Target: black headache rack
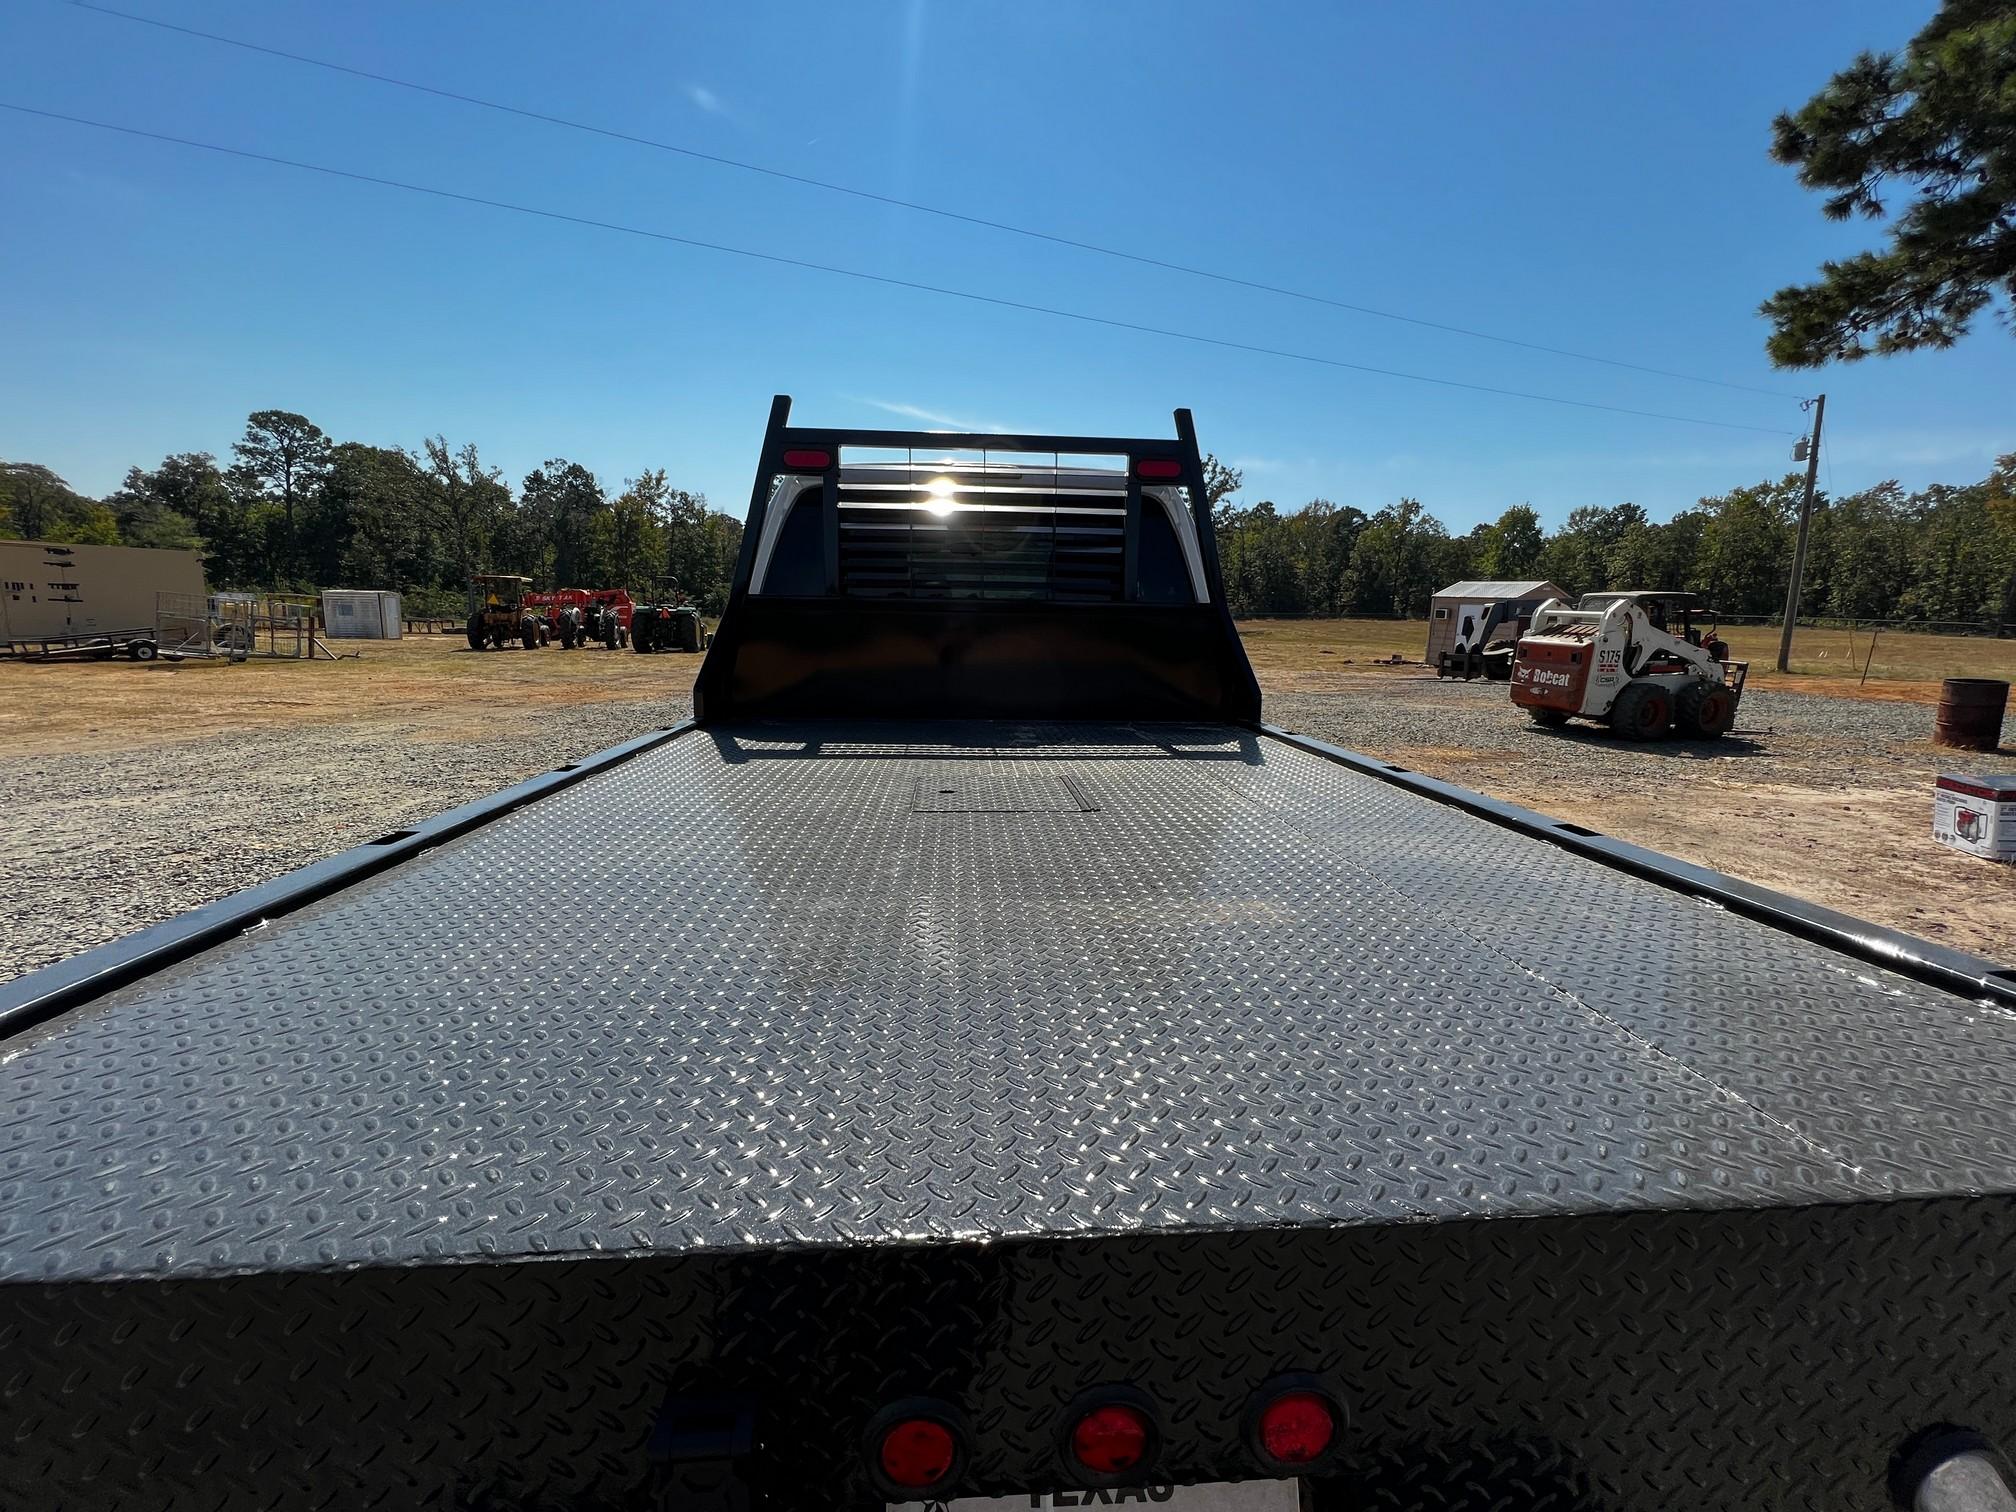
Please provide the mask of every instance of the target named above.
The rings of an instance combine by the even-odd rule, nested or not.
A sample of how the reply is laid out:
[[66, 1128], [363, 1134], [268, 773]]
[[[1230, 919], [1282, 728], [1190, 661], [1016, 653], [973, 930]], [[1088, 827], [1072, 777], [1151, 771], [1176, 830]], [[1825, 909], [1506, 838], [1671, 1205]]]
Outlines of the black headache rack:
[[[1176, 437], [1160, 439], [793, 427], [788, 396], [777, 396], [770, 412], [730, 599], [695, 686], [695, 713], [702, 724], [780, 717], [1257, 720], [1260, 694], [1225, 603], [1194, 427], [1188, 410], [1175, 412]], [[1075, 491], [1056, 468], [1044, 488], [1021, 488], [1013, 464], [928, 465], [951, 453], [1104, 458], [1111, 476], [1084, 475]], [[1165, 554], [1161, 496], [1176, 489], [1188, 514], [1195, 592], [1170, 592], [1150, 575]], [[805, 569], [789, 583], [755, 582], [767, 535], [794, 534], [805, 525]], [[929, 484], [941, 477], [963, 502], [958, 513], [937, 521], [921, 518]], [[779, 531], [779, 479], [816, 480], [816, 486], [781, 502], [794, 513]], [[916, 463], [853, 462], [849, 452], [902, 452]], [[919, 517], [880, 523], [871, 510], [899, 510], [907, 500]]]
[[[990, 615], [1141, 611], [1142, 567], [1087, 568], [1143, 489], [1084, 472], [1045, 483], [1089, 524], [1034, 523], [990, 464], [947, 473], [997, 533], [803, 558], [857, 573], [855, 593], [738, 594], [753, 672], [709, 659], [728, 689], [707, 726], [662, 730], [0, 990], [0, 1507], [824, 1511], [990, 1494], [1060, 1506], [1159, 1502], [1169, 1485], [1306, 1479], [1306, 1508], [1333, 1509], [1842, 1509], [1994, 1507], [1923, 1498], [2016, 1441], [2016, 995], [2007, 973], [1276, 729], [1227, 719], [733, 720], [736, 698], [819, 707], [861, 672], [807, 641], [784, 671], [778, 619], [836, 599], [883, 624], [875, 655], [911, 647], [927, 610], [952, 639]], [[1115, 674], [1110, 627], [1053, 641], [1150, 711], [1251, 679], [1183, 680], [1239, 648], [1200, 614], [1159, 675]], [[1075, 1454], [1073, 1425], [1112, 1411], [1139, 1413], [1146, 1458], [1103, 1478]], [[1269, 1409], [1294, 1396], [1332, 1415], [1333, 1439], [1298, 1464], [1270, 1452]], [[883, 1473], [885, 1436], [916, 1430], [943, 1479], [912, 1488]], [[908, 489], [918, 472], [864, 469], [818, 503]], [[561, 848], [597, 857], [599, 888], [535, 864]], [[816, 455], [830, 435], [784, 431], [780, 404], [769, 445]], [[1180, 608], [1223, 609], [1213, 572]], [[956, 656], [942, 686], [986, 693]]]

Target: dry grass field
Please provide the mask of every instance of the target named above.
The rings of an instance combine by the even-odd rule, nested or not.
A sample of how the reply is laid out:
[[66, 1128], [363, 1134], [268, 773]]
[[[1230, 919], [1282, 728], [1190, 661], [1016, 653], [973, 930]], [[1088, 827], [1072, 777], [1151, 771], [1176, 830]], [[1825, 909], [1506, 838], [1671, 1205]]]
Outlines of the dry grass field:
[[140, 665], [121, 660], [40, 665], [0, 662], [0, 717], [8, 721], [10, 751], [22, 755], [113, 748], [241, 731], [274, 731], [368, 721], [419, 721], [427, 738], [445, 741], [497, 734], [566, 719], [568, 710], [584, 705], [687, 697], [699, 658], [687, 653], [639, 655], [627, 650], [540, 648], [471, 653], [460, 634], [411, 636], [395, 642], [334, 642], [340, 660], [158, 661]]
[[[458, 635], [374, 643], [337, 662], [0, 664], [10, 824], [0, 828], [0, 871], [29, 882], [0, 914], [0, 978], [116, 936], [685, 715], [698, 657], [602, 650], [471, 653]], [[1973, 952], [2016, 961], [2016, 871], [1950, 853], [1929, 838], [1930, 789], [1936, 772], [2016, 770], [2016, 755], [1945, 752], [1928, 742], [1939, 677], [1958, 674], [2016, 677], [2016, 643], [1882, 635], [1866, 689], [1857, 685], [1869, 638], [1858, 634], [1852, 665], [1845, 631], [1801, 632], [1793, 676], [1775, 675], [1772, 632], [1741, 628], [1729, 637], [1753, 671], [1737, 732], [1724, 741], [1625, 747], [1598, 730], [1537, 731], [1511, 707], [1502, 684], [1443, 683], [1420, 665], [1426, 626], [1382, 621], [1254, 621], [1241, 627], [1274, 721], [1587, 826]]]
[[[2016, 641], [1885, 631], [1873, 636], [1867, 629], [1798, 629], [1787, 675], [1775, 671], [1779, 632], [1774, 626], [1733, 626], [1722, 631], [1735, 659], [1749, 661], [1751, 686], [1782, 691], [1814, 691], [1836, 696], [1936, 703], [1941, 679], [1964, 676], [2016, 679]], [[1427, 626], [1423, 621], [1344, 620], [1255, 620], [1241, 623], [1241, 634], [1262, 681], [1297, 691], [1321, 692], [1324, 677], [1347, 665], [1358, 666], [1395, 657], [1417, 663], [1426, 650]], [[1866, 685], [1861, 682], [1865, 660], [1869, 665]]]

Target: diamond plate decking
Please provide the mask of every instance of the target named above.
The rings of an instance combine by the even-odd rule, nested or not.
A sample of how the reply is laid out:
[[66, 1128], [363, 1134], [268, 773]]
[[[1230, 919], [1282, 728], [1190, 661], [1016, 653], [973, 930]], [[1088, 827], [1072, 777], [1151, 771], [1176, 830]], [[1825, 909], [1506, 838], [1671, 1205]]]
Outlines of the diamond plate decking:
[[556, 1256], [1729, 1207], [2012, 1190], [2016, 1169], [2006, 1089], [2016, 1082], [2016, 1015], [1894, 976], [1378, 782], [1262, 735], [1220, 727], [825, 726], [697, 731], [0, 1045], [0, 1280], [179, 1277]]

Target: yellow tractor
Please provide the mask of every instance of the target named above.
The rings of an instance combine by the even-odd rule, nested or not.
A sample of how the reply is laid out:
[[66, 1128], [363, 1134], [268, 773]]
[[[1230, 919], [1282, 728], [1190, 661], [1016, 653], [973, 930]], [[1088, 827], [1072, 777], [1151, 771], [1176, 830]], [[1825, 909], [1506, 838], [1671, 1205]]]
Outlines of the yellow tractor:
[[502, 649], [510, 640], [519, 640], [526, 649], [535, 649], [547, 643], [550, 633], [542, 617], [532, 612], [523, 602], [531, 580], [523, 576], [500, 574], [477, 574], [472, 579], [472, 601], [477, 602], [466, 629], [471, 650]]

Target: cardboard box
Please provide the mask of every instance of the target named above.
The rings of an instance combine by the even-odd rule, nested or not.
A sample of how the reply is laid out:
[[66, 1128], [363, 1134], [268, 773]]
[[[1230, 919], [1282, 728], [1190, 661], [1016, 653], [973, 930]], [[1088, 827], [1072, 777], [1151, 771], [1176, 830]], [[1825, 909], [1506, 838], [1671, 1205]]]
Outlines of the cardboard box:
[[2016, 863], [2016, 774], [1981, 777], [1943, 774], [1936, 781], [1933, 820], [1933, 837], [1942, 843], [1972, 855], [1999, 862]]

